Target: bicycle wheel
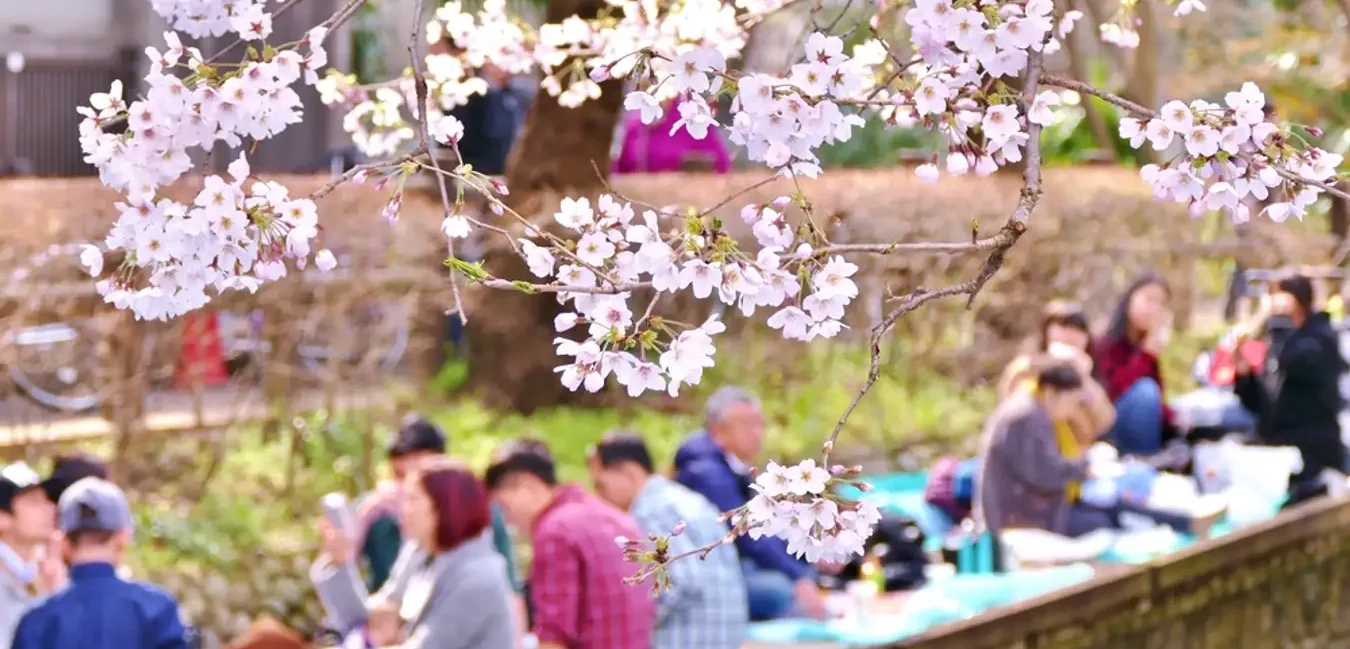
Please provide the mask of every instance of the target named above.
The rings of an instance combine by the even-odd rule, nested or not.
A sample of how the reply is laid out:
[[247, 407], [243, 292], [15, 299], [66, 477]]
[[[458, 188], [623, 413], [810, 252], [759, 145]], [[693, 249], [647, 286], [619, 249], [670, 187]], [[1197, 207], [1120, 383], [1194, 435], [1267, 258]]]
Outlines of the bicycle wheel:
[[336, 365], [340, 368], [370, 363], [382, 372], [389, 372], [396, 368], [407, 350], [411, 332], [413, 308], [409, 300], [351, 305], [338, 309], [322, 309], [303, 322], [297, 353], [306, 369], [318, 373]]
[[97, 383], [98, 362], [97, 339], [91, 321], [73, 321], [22, 327], [5, 337], [3, 345], [10, 348], [12, 361], [8, 368], [9, 375], [17, 387], [34, 402], [49, 409], [73, 413], [84, 412], [95, 408], [102, 402]]

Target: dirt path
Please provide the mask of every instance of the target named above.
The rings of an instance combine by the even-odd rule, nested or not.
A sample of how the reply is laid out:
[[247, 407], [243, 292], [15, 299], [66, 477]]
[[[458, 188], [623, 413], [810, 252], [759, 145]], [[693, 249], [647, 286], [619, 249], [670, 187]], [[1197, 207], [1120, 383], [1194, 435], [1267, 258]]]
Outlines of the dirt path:
[[[147, 400], [144, 431], [154, 433], [167, 433], [228, 427], [259, 420], [267, 414], [267, 405], [260, 390], [253, 388], [226, 388], [206, 390], [199, 399], [190, 393], [166, 392], [152, 394]], [[111, 423], [97, 415], [71, 415], [45, 410], [20, 397], [13, 396], [0, 401], [0, 448], [79, 441], [109, 437], [116, 433]], [[377, 404], [388, 390], [379, 388], [366, 388], [345, 391], [336, 396], [331, 405], [336, 408], [362, 408]], [[325, 395], [320, 392], [300, 395], [289, 409], [298, 412], [320, 409], [330, 405]]]

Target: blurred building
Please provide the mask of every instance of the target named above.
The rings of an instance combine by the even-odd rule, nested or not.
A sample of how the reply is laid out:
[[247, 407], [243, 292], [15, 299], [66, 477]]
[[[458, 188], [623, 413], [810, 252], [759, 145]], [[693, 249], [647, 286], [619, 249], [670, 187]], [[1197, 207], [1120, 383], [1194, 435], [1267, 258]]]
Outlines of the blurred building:
[[[147, 46], [163, 47], [166, 23], [152, 11], [147, 0], [0, 0], [0, 57], [6, 64], [0, 66], [0, 174], [17, 172], [41, 176], [89, 176], [96, 171], [82, 160], [78, 139], [76, 106], [86, 104], [91, 93], [106, 92], [113, 80], [122, 79], [127, 99], [134, 98], [148, 63], [144, 51]], [[260, 143], [250, 157], [254, 170], [277, 173], [328, 171], [332, 152], [348, 146], [340, 128], [340, 118], [321, 105], [313, 88], [302, 85], [296, 88], [305, 103], [305, 119], [274, 138]], [[332, 14], [336, 0], [304, 0], [276, 19], [273, 42], [289, 42]], [[344, 30], [331, 36], [327, 44], [331, 63], [343, 69], [350, 58], [349, 35]], [[208, 55], [234, 42], [224, 37], [195, 43]], [[212, 159], [222, 170], [229, 158], [219, 154]]]

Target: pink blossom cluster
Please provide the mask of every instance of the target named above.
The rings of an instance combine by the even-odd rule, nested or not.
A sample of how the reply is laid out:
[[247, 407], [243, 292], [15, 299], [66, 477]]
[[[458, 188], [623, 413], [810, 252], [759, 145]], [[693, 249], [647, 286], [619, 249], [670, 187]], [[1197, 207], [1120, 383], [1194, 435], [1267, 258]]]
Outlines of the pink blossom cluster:
[[[302, 78], [309, 83], [317, 81], [316, 70], [327, 64], [322, 42], [327, 30], [315, 27], [297, 48], [253, 54], [235, 68], [223, 68], [207, 63], [197, 49], [184, 47], [176, 32], [165, 33], [167, 49], [146, 48], [150, 64], [147, 96], [127, 103], [119, 81], [108, 92], [92, 95], [89, 106], [81, 106], [80, 142], [86, 161], [97, 167], [102, 183], [125, 194], [125, 200], [117, 204], [119, 215], [105, 242], [107, 250], [127, 252], [121, 266], [97, 284], [105, 300], [147, 319], [167, 319], [204, 306], [209, 300], [208, 290], [256, 289], [260, 283], [286, 275], [286, 257], [303, 266], [311, 256], [311, 242], [319, 230], [315, 202], [291, 195], [283, 185], [264, 181], [250, 182], [250, 168], [243, 153], [229, 168], [230, 179], [209, 174], [192, 203], [184, 204], [162, 196], [160, 192], [194, 167], [193, 152], [210, 152], [219, 142], [236, 149], [246, 140], [265, 140], [302, 119], [301, 101], [291, 85]], [[93, 275], [102, 274], [102, 261], [87, 248], [82, 259]], [[321, 269], [334, 263], [331, 253], [321, 253], [314, 259]], [[112, 128], [124, 122], [126, 131], [119, 133]], [[250, 26], [236, 25], [246, 35]]]
[[1150, 119], [1125, 118], [1120, 122], [1120, 134], [1136, 149], [1148, 144], [1155, 152], [1174, 153], [1166, 162], [1142, 166], [1141, 175], [1158, 198], [1187, 203], [1194, 213], [1223, 209], [1237, 223], [1249, 221], [1254, 203], [1267, 203], [1262, 212], [1278, 223], [1292, 217], [1301, 219], [1323, 191], [1318, 185], [1334, 178], [1344, 157], [1313, 147], [1297, 147], [1287, 130], [1266, 118], [1266, 97], [1255, 84], [1247, 82], [1237, 91], [1226, 93], [1223, 106], [1199, 99], [1189, 104], [1170, 100]]

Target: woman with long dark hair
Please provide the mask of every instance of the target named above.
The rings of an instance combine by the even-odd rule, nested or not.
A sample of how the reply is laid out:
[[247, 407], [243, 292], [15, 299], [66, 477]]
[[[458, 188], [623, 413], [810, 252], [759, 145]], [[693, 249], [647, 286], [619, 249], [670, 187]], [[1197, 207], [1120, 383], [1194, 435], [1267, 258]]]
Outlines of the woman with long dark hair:
[[484, 486], [471, 471], [450, 459], [427, 459], [406, 480], [402, 500], [404, 532], [408, 540], [387, 582], [376, 595], [368, 598], [353, 561], [335, 563], [324, 554], [310, 573], [316, 587], [337, 628], [351, 642], [355, 633], [366, 647], [409, 649], [515, 649], [517, 638], [511, 605], [512, 589], [503, 557], [493, 547], [488, 496]]
[[1134, 280], [1120, 300], [1107, 331], [1098, 342], [1094, 352], [1096, 377], [1116, 406], [1116, 420], [1107, 437], [1123, 454], [1145, 457], [1154, 455], [1172, 440], [1180, 438], [1180, 432], [1167, 405], [1159, 361], [1170, 327], [1170, 290], [1164, 279], [1155, 274], [1146, 274]]

